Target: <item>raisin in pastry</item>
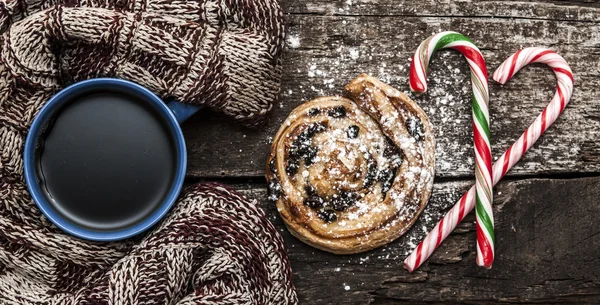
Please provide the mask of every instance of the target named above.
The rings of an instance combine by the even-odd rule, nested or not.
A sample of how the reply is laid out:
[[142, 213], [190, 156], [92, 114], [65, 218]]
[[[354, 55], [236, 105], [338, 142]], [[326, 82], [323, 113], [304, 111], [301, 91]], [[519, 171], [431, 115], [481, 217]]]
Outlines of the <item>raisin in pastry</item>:
[[345, 89], [345, 97], [324, 97], [302, 104], [291, 113], [275, 136], [267, 162], [267, 179], [272, 189], [269, 193], [291, 233], [304, 242], [319, 249], [338, 254], [350, 254], [362, 252], [384, 245], [400, 237], [412, 226], [428, 201], [433, 185], [435, 159], [433, 129], [424, 111], [404, 94], [372, 77], [363, 74], [348, 84]]

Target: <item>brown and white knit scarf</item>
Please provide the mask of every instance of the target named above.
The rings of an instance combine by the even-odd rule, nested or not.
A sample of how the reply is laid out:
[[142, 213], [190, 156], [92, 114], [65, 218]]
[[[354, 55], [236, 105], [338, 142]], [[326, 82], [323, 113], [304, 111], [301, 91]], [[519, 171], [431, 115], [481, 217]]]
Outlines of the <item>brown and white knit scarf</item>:
[[291, 280], [291, 269], [280, 236], [256, 204], [217, 184], [205, 184], [188, 187], [165, 220], [144, 236], [114, 243], [94, 243], [75, 238], [60, 231], [43, 217], [28, 194], [23, 175], [23, 146], [28, 129], [34, 117], [50, 96], [69, 83], [100, 76], [124, 78], [142, 84], [163, 97], [205, 105], [222, 112], [245, 124], [255, 126], [264, 120], [278, 94], [280, 71], [279, 57], [283, 42], [282, 14], [276, 0], [221, 0], [215, 1], [137, 0], [66, 0], [59, 6], [60, 0], [0, 0], [0, 178], [0, 304], [295, 304], [297, 300]]
[[[46, 99], [67, 84], [95, 77], [118, 77], [136, 82], [152, 90], [160, 96], [196, 104], [203, 104], [222, 112], [247, 125], [258, 126], [264, 121], [279, 93], [281, 68], [280, 57], [284, 41], [283, 15], [276, 0], [203, 0], [189, 1], [167, 0], [29, 0], [1, 0], [0, 5], [0, 28], [2, 32], [0, 68], [0, 97], [20, 98], [33, 104]], [[50, 6], [62, 1], [64, 5]]]
[[291, 272], [281, 237], [256, 205], [222, 186], [215, 184], [205, 184], [188, 187], [166, 219], [142, 240], [107, 244], [86, 242], [59, 232], [42, 218], [24, 192], [21, 184], [2, 188], [0, 214], [0, 304], [201, 304], [205, 305], [228, 304], [296, 304], [297, 300], [291, 281]]

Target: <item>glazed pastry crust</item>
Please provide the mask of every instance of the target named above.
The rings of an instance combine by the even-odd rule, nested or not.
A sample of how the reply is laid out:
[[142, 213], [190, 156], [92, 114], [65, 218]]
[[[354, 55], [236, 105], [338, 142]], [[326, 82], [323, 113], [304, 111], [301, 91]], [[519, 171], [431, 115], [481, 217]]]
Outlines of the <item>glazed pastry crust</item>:
[[404, 94], [372, 77], [363, 74], [349, 83], [345, 88], [345, 97], [321, 97], [303, 104], [292, 111], [275, 136], [267, 162], [267, 175], [271, 199], [276, 200], [278, 210], [291, 234], [311, 246], [336, 254], [350, 254], [364, 252], [384, 245], [403, 235], [414, 223], [426, 205], [432, 190], [435, 164], [433, 128], [424, 111]]

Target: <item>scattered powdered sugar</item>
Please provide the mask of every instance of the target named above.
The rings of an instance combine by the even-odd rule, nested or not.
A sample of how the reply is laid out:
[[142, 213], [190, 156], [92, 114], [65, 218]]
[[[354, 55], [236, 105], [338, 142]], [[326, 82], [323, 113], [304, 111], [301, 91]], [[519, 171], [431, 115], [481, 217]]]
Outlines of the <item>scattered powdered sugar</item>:
[[298, 36], [294, 35], [288, 35], [288, 37], [286, 41], [287, 42], [287, 46], [293, 49], [299, 48], [301, 44], [300, 42], [300, 38]]
[[[464, 139], [472, 139], [472, 131], [470, 121], [470, 85], [467, 78], [468, 70], [465, 63], [456, 56], [450, 57], [450, 52], [444, 51], [437, 54], [441, 59], [436, 62], [436, 68], [431, 70], [428, 76], [429, 88], [423, 99], [417, 99], [406, 90], [410, 97], [417, 100], [435, 126], [436, 145], [436, 172], [441, 173], [450, 173], [465, 167], [473, 168], [473, 158], [458, 160], [457, 156], [465, 156], [465, 150], [472, 150], [472, 146], [464, 145]], [[407, 61], [395, 59], [391, 61], [379, 56], [367, 46], [342, 46], [332, 51], [331, 59], [315, 57], [308, 60], [306, 70], [298, 69], [297, 73], [307, 73], [309, 85], [299, 85], [283, 93], [288, 97], [301, 98], [304, 102], [316, 97], [341, 93], [344, 84], [353, 77], [349, 72], [359, 73], [366, 72], [391, 85], [406, 88], [408, 83], [408, 68], [412, 57]], [[361, 260], [360, 265], [371, 255], [393, 260], [403, 258], [411, 252], [452, 205], [458, 200], [463, 191], [451, 182], [435, 186], [436, 190], [422, 214], [412, 229], [389, 248], [385, 247]], [[286, 40], [288, 47], [294, 49], [301, 47], [301, 38], [297, 35], [289, 35]], [[368, 207], [359, 205], [357, 213], [348, 213], [348, 220], [357, 220], [361, 210], [367, 211]], [[377, 65], [362, 64], [362, 66], [373, 67], [369, 71], [361, 69], [361, 62], [365, 62], [376, 59]], [[368, 148], [359, 145], [358, 150], [365, 152]], [[447, 136], [458, 131], [461, 136]], [[346, 5], [352, 5], [352, 0], [347, 0]], [[408, 175], [419, 173], [410, 170]], [[449, 73], [461, 77], [449, 77]], [[399, 61], [403, 64], [391, 64]], [[385, 253], [386, 250], [397, 250]], [[336, 273], [341, 268], [336, 268]], [[306, 177], [304, 172], [300, 173]]]
[[349, 55], [352, 60], [356, 60], [359, 59], [360, 55], [360, 51], [355, 48], [350, 48], [349, 51]]
[[[389, 84], [408, 84], [407, 80], [409, 63], [396, 64], [392, 64], [391, 60], [395, 55], [382, 56], [378, 54], [376, 55], [375, 50], [369, 49], [367, 45], [349, 46], [342, 45], [331, 50], [331, 56], [326, 58], [317, 56], [311, 56], [307, 62], [306, 70], [299, 69], [295, 72], [302, 73], [306, 73], [308, 81], [307, 90], [303, 89], [298, 85], [299, 91], [304, 94], [300, 96], [300, 101], [307, 101], [320, 96], [340, 94], [347, 81], [362, 72], [372, 75]], [[377, 59], [379, 63], [376, 68], [366, 69], [362, 69], [359, 67]], [[287, 44], [289, 45], [292, 36], [289, 34]]]
[[[341, 94], [344, 86], [350, 79], [362, 72], [375, 76], [384, 82], [404, 91], [422, 107], [428, 115], [435, 128], [436, 144], [436, 172], [443, 176], [472, 172], [474, 164], [471, 141], [472, 137], [470, 102], [471, 85], [468, 77], [469, 73], [468, 66], [460, 54], [450, 50], [442, 50], [436, 53], [433, 66], [428, 70], [428, 90], [423, 96], [418, 98], [411, 94], [408, 89], [408, 77], [411, 58], [401, 44], [398, 48], [398, 52], [382, 52], [366, 41], [360, 44], [346, 45], [342, 44], [330, 50], [327, 56], [310, 56], [306, 61], [306, 68], [293, 71], [307, 75], [307, 86], [298, 85], [294, 89], [294, 104], [321, 96]], [[287, 43], [291, 48], [302, 40], [298, 33], [290, 33], [287, 38]], [[343, 2], [340, 8], [345, 11], [352, 5], [358, 5], [357, 1]], [[349, 27], [353, 26], [349, 20]]]
[[418, 245], [441, 218], [445, 215], [447, 210], [453, 206], [459, 199], [468, 182], [447, 182], [449, 183], [438, 184], [434, 185], [434, 190], [429, 201], [421, 215], [413, 227], [399, 241], [401, 245], [403, 245], [401, 254], [403, 258], [409, 255]]

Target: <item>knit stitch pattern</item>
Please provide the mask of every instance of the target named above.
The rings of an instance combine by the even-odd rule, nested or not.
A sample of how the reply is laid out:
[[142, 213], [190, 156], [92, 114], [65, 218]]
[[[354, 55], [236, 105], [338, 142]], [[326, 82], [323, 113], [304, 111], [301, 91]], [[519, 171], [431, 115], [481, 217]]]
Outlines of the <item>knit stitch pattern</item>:
[[291, 280], [290, 266], [279, 234], [256, 204], [218, 184], [204, 184], [187, 187], [165, 219], [148, 233], [122, 242], [98, 243], [78, 239], [59, 230], [42, 215], [28, 193], [23, 174], [23, 149], [28, 130], [36, 114], [50, 97], [68, 84], [93, 77], [117, 77], [137, 82], [163, 97], [203, 105], [224, 113], [246, 125], [257, 126], [263, 122], [278, 94], [281, 69], [279, 59], [283, 42], [282, 12], [274, 0], [177, 1], [173, 0], [106, 0], [0, 0], [0, 181], [0, 304], [294, 304], [298, 302]]
[[166, 219], [143, 238], [124, 242], [106, 243], [95, 243], [83, 241], [60, 232], [39, 215], [21, 185], [8, 189], [2, 188], [0, 212], [0, 303], [5, 304], [218, 304], [296, 304], [297, 300], [291, 280], [291, 271], [281, 237], [255, 202], [250, 201], [219, 184], [204, 184], [187, 187]]
[[[280, 56], [284, 42], [283, 14], [276, 0], [235, 0], [209, 1], [145, 0], [1, 0], [0, 5], [0, 30], [4, 31], [0, 43], [0, 78], [2, 94], [1, 99], [20, 97], [20, 91], [26, 91], [44, 101], [58, 90], [71, 83], [95, 77], [118, 77], [136, 82], [150, 89], [165, 99], [176, 99], [185, 103], [202, 104], [224, 113], [248, 126], [259, 126], [264, 122], [278, 96], [280, 85], [281, 67]], [[53, 5], [62, 1], [64, 5]]]

